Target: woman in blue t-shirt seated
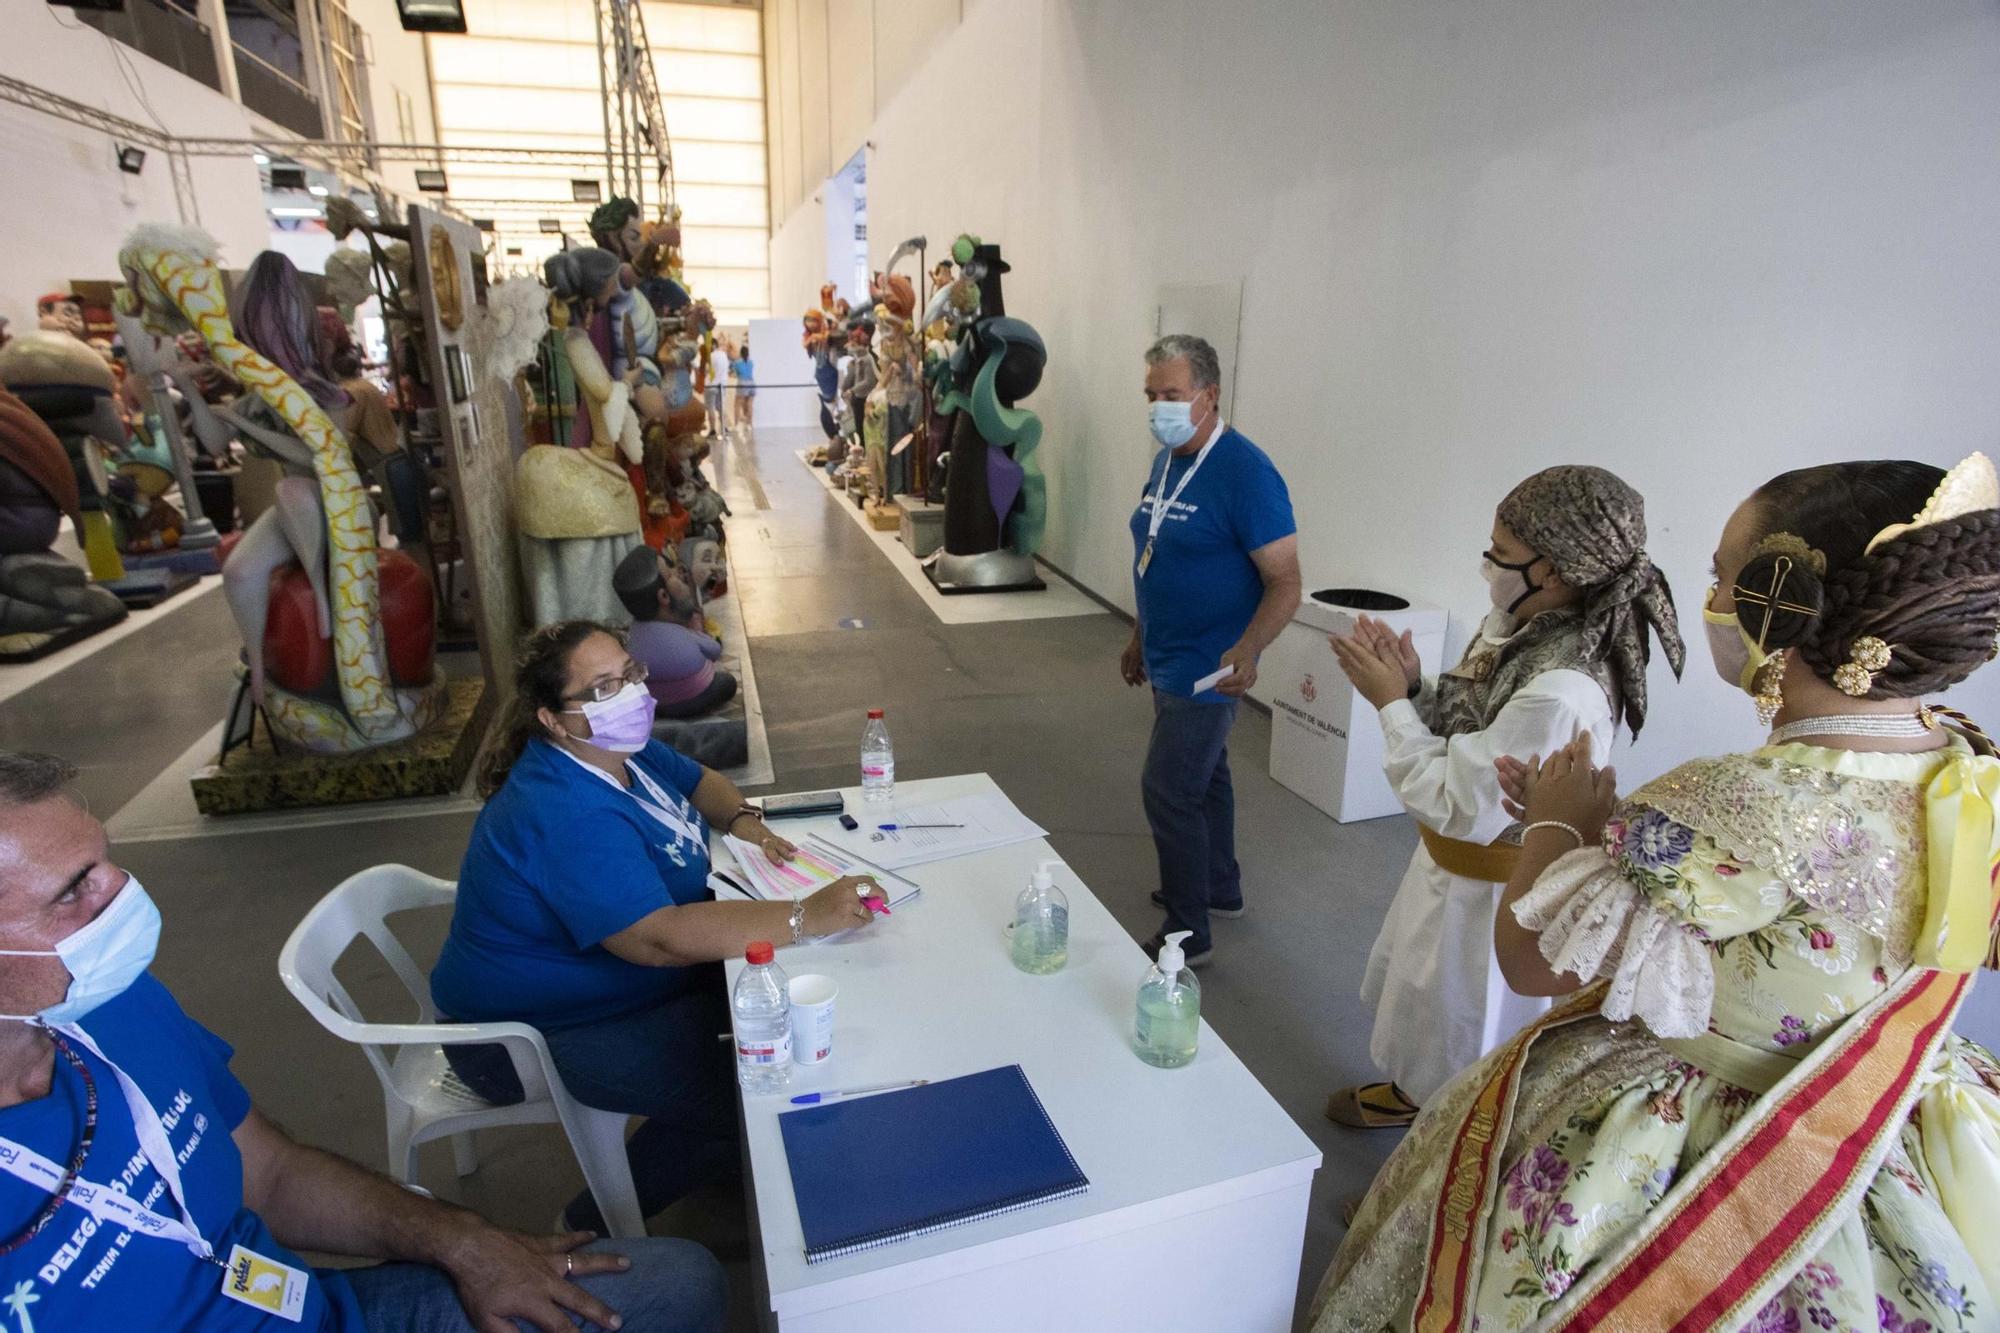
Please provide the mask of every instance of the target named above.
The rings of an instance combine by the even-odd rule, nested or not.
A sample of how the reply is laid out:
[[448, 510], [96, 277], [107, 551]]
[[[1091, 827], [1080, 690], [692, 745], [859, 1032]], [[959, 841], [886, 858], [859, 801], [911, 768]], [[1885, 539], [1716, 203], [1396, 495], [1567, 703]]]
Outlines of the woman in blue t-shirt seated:
[[[591, 622], [568, 620], [530, 634], [516, 666], [516, 691], [501, 739], [482, 766], [479, 787], [486, 800], [463, 860], [450, 933], [431, 979], [436, 1007], [458, 1021], [521, 1021], [541, 1029], [567, 1089], [587, 1106], [649, 1117], [627, 1145], [640, 1206], [649, 1216], [691, 1190], [728, 1176], [739, 1167], [731, 1048], [716, 1039], [731, 1027], [720, 962], [762, 939], [781, 946], [869, 924], [878, 889], [865, 879], [842, 879], [799, 903], [717, 902], [707, 886], [710, 825], [761, 847], [776, 862], [794, 854], [793, 845], [770, 831], [732, 782], [650, 738], [654, 701], [616, 632]], [[503, 1046], [447, 1047], [453, 1068], [476, 1093], [500, 1105], [522, 1099], [522, 1089]], [[576, 1229], [604, 1231], [604, 1222], [587, 1190], [564, 1214]]]

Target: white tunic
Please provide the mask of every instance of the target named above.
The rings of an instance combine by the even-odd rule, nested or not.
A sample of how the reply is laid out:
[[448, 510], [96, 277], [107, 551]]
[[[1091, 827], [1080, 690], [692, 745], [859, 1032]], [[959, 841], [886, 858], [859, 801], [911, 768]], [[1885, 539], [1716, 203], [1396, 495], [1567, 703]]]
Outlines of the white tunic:
[[[1457, 877], [1439, 868], [1420, 844], [1414, 854], [1368, 960], [1361, 996], [1377, 1010], [1369, 1051], [1376, 1065], [1420, 1106], [1451, 1078], [1548, 1008], [1550, 1000], [1518, 996], [1507, 987], [1493, 950], [1493, 924], [1503, 886]], [[1381, 710], [1387, 777], [1410, 815], [1443, 836], [1482, 845], [1494, 842], [1511, 826], [1494, 767], [1495, 758], [1546, 756], [1588, 730], [1600, 758], [1608, 753], [1615, 725], [1605, 692], [1591, 676], [1569, 668], [1543, 672], [1514, 694], [1485, 730], [1444, 739], [1431, 734], [1413, 703], [1399, 699]]]

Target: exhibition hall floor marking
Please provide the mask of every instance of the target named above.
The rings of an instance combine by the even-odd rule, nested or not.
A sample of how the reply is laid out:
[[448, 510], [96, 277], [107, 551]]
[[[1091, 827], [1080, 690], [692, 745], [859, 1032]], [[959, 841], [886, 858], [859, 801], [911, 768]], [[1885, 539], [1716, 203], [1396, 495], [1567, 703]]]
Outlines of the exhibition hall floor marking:
[[196, 601], [222, 585], [220, 575], [205, 575], [196, 584], [150, 609], [132, 611], [115, 626], [35, 661], [0, 666], [0, 703], [86, 659], [96, 652]]
[[847, 514], [873, 542], [941, 623], [954, 625], [991, 623], [1107, 614], [1104, 608], [1043, 561], [1037, 560], [1048, 587], [1040, 592], [943, 595], [937, 590], [896, 533], [875, 530], [864, 513], [828, 477], [825, 469], [809, 463], [809, 450], [797, 450], [795, 456], [834, 498], [837, 507]]

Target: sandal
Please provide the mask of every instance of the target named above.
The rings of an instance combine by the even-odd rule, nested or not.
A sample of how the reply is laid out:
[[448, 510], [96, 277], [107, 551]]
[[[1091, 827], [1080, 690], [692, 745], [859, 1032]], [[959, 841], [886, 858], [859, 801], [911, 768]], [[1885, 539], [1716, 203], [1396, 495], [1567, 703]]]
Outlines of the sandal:
[[1334, 1123], [1357, 1129], [1401, 1128], [1410, 1125], [1420, 1110], [1393, 1082], [1377, 1082], [1343, 1088], [1330, 1095], [1325, 1110], [1326, 1117]]

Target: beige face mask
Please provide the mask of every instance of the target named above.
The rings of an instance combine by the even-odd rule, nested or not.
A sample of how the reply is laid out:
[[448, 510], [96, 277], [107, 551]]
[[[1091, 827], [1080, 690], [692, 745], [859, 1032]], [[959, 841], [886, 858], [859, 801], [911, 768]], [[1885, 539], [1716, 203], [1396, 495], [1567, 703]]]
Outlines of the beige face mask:
[[1711, 609], [1718, 587], [1712, 584], [1705, 600], [1702, 613], [1706, 635], [1713, 662], [1720, 677], [1749, 693], [1755, 693], [1753, 683], [1758, 672], [1770, 657], [1742, 628], [1739, 616], [1734, 612], [1720, 613]]

